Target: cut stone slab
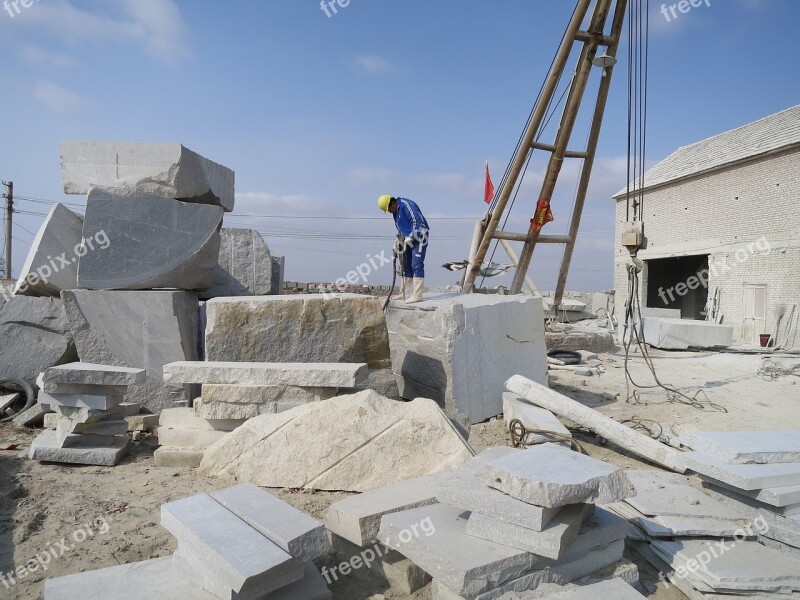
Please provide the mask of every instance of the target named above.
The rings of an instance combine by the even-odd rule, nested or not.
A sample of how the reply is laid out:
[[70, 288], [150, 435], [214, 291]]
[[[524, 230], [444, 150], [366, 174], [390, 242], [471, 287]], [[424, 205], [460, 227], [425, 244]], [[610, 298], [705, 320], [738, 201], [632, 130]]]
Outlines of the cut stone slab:
[[136, 600], [144, 598], [157, 598], [161, 600], [219, 600], [193, 583], [175, 576], [172, 556], [165, 557], [45, 580], [44, 589], [44, 600], [74, 600], [78, 598], [85, 600], [105, 600], [112, 598], [119, 600]]
[[194, 450], [183, 448], [175, 448], [162, 446], [154, 451], [154, 463], [156, 467], [180, 467], [195, 468], [199, 467], [204, 454], [204, 450]]
[[635, 494], [634, 488], [620, 468], [552, 444], [544, 444], [504, 457], [488, 461], [480, 476], [486, 484], [524, 502], [551, 508], [580, 503], [608, 503], [624, 499]]
[[471, 514], [466, 526], [466, 534], [500, 544], [527, 551], [546, 558], [557, 559], [565, 552], [567, 545], [576, 539], [584, 519], [593, 512], [593, 505], [585, 504], [577, 504], [564, 507], [543, 531], [538, 531], [517, 526], [483, 515], [475, 513]]
[[128, 428], [128, 423], [124, 420], [106, 420], [95, 423], [83, 423], [63, 418], [57, 423], [57, 435], [61, 438], [71, 434], [78, 434], [86, 436], [115, 436], [126, 435]]
[[682, 350], [690, 348], [722, 348], [731, 346], [733, 342], [733, 327], [703, 321], [682, 319], [673, 319], [653, 317], [644, 317], [643, 331], [646, 343], [651, 346], [663, 349], [677, 349]]
[[127, 426], [129, 432], [140, 431], [149, 431], [158, 427], [159, 421], [159, 415], [140, 414], [142, 415], [138, 415], [126, 416], [125, 419]]
[[78, 464], [102, 466], [115, 466], [120, 461], [127, 451], [129, 446], [129, 441], [127, 437], [119, 437], [113, 446], [87, 446], [62, 448], [58, 442], [56, 432], [52, 430], [44, 430], [32, 441], [28, 457], [33, 460], [62, 463]]
[[228, 385], [248, 385], [257, 386], [284, 385], [308, 387], [337, 387], [353, 388], [367, 380], [367, 365], [362, 363], [292, 363], [204, 362], [179, 361], [164, 366], [164, 379], [169, 383], [181, 384], [186, 383]]
[[77, 362], [46, 369], [43, 374], [43, 383], [48, 384], [68, 384], [114, 386], [127, 386], [145, 381], [145, 371], [141, 369]]
[[182, 448], [190, 450], [204, 450], [223, 439], [229, 433], [224, 431], [206, 431], [194, 429], [190, 429], [163, 427], [158, 427], [158, 439], [160, 445], [175, 448]]
[[223, 212], [221, 208], [187, 203], [150, 194], [95, 187], [88, 195], [83, 232], [84, 240], [108, 239], [109, 243], [86, 253], [79, 261], [78, 280], [80, 287], [92, 290], [141, 290], [159, 288], [175, 288], [185, 290], [205, 290], [212, 284], [218, 258], [220, 241], [219, 233]]
[[325, 518], [325, 525], [328, 530], [359, 547], [365, 547], [376, 543], [382, 515], [430, 505], [436, 503], [435, 484], [447, 473], [440, 473], [421, 477], [386, 486], [341, 500], [330, 505]]
[[[470, 536], [465, 531], [468, 514], [457, 508], [441, 504], [436, 504], [406, 511], [388, 514], [383, 517], [378, 539], [389, 547], [398, 551], [434, 578], [461, 596], [474, 597], [506, 581], [520, 576], [529, 571], [542, 559], [530, 553]], [[410, 534], [413, 528], [424, 533], [417, 536]], [[429, 536], [426, 531], [433, 531]]]
[[685, 452], [683, 457], [688, 468], [707, 477], [744, 490], [756, 490], [768, 488], [800, 485], [800, 463], [750, 464], [729, 464], [704, 453], [696, 452]]
[[284, 551], [205, 493], [162, 505], [161, 510], [161, 523], [178, 541], [179, 551], [191, 564], [195, 560], [220, 585], [242, 594], [255, 590], [263, 595], [301, 579], [303, 574], [302, 565]]
[[190, 202], [220, 206], [229, 212], [234, 209], [235, 197], [235, 176], [232, 170], [205, 158], [177, 143], [155, 143], [151, 144], [105, 141], [63, 141], [61, 145], [62, 182], [66, 194], [86, 195], [96, 186], [125, 187], [134, 188], [141, 191]]
[[243, 483], [210, 494], [212, 498], [293, 557], [308, 562], [330, 551], [327, 533], [323, 524], [305, 513], [298, 510], [251, 483]]
[[44, 418], [50, 411], [49, 406], [37, 402], [28, 409], [17, 414], [12, 421], [16, 426], [21, 427], [36, 425], [40, 422], [43, 422]]
[[628, 522], [605, 508], [597, 507], [592, 514], [582, 523], [578, 535], [567, 547], [559, 559], [563, 562], [570, 562], [578, 560], [584, 555], [592, 551], [610, 546], [613, 543], [626, 538], [631, 528]]
[[[507, 427], [515, 420], [519, 420], [527, 430], [539, 430], [557, 433], [568, 438], [572, 437], [570, 431], [562, 424], [558, 418], [549, 411], [533, 405], [520, 396], [509, 392], [504, 392], [502, 397], [503, 403], [503, 414]], [[550, 440], [560, 441], [558, 437], [545, 435], [531, 434], [525, 440], [530, 444], [539, 443]]]
[[163, 379], [163, 365], [177, 361], [198, 359], [198, 337], [199, 303], [195, 293], [180, 291], [107, 291], [75, 290], [62, 293], [64, 307], [80, 359], [85, 362], [146, 369], [146, 381], [133, 385], [126, 392], [127, 401], [139, 404], [155, 414], [177, 402], [192, 400], [189, 386], [166, 384]]
[[55, 429], [58, 421], [61, 417], [58, 413], [48, 413], [44, 415], [44, 425], [43, 425], [45, 429]]
[[[506, 378], [520, 374], [543, 384], [547, 381], [547, 363], [541, 298], [474, 294], [465, 295], [443, 294], [412, 305], [399, 301], [390, 302], [386, 317], [392, 354], [392, 365], [403, 398], [427, 397], [433, 399], [449, 412], [461, 413], [472, 423], [478, 423], [502, 413], [502, 395]], [[462, 373], [481, 373], [481, 377], [464, 377]]]
[[[53, 405], [53, 409], [60, 417], [84, 424], [97, 423], [108, 420], [117, 420], [124, 417], [124, 412], [121, 405], [115, 407], [107, 410], [99, 409], [93, 409], [81, 407], [74, 407], [59, 405]], [[43, 397], [41, 392], [39, 397]], [[48, 396], [44, 393], [44, 397]]]
[[36, 379], [41, 372], [50, 367], [74, 361], [78, 357], [61, 301], [55, 298], [38, 298], [22, 296], [15, 296], [3, 305], [0, 311], [0, 337], [4, 341], [0, 346], [0, 379], [21, 379], [32, 385], [36, 385]]
[[472, 456], [472, 450], [433, 401], [421, 398], [408, 403], [386, 399], [370, 389], [359, 393], [305, 405], [274, 415], [264, 415], [251, 419], [207, 450], [200, 468], [203, 475], [250, 481], [259, 486], [351, 491], [365, 491], [459, 466]]
[[[220, 421], [218, 420], [228, 421], [235, 420], [240, 424], [244, 421], [263, 414], [274, 414], [282, 411], [278, 409], [285, 403], [249, 404], [225, 403], [220, 402], [206, 403], [201, 397], [194, 400], [194, 411], [196, 416], [208, 420]], [[293, 408], [299, 404], [293, 404], [288, 407]]]
[[37, 380], [37, 386], [49, 396], [58, 395], [84, 395], [107, 396], [124, 396], [129, 386], [124, 385], [114, 386], [105, 386], [86, 384], [74, 384], [44, 383], [41, 373]]
[[269, 249], [263, 238], [257, 231], [249, 229], [223, 228], [220, 233], [221, 241], [218, 263], [211, 287], [200, 294], [202, 299], [220, 297], [268, 295], [272, 293], [272, 261]]
[[39, 402], [52, 408], [61, 407], [81, 409], [87, 409], [95, 411], [108, 411], [122, 404], [124, 397], [120, 395], [78, 394], [49, 394], [43, 391], [39, 395]]
[[726, 463], [739, 464], [800, 463], [800, 430], [789, 431], [701, 431], [684, 433], [680, 438], [680, 443], [696, 451], [704, 453]]
[[280, 385], [270, 386], [220, 385], [207, 384], [202, 386], [202, 398], [205, 403], [261, 404], [285, 402], [300, 403], [305, 403], [329, 399], [336, 395], [337, 388], [305, 387]]
[[383, 301], [375, 297], [353, 294], [316, 294], [235, 298], [216, 298], [207, 302], [206, 359], [210, 361], [241, 362], [331, 363], [367, 363], [369, 370], [369, 379], [357, 387], [368, 387], [387, 397], [398, 397], [396, 381], [392, 374], [389, 338], [383, 311]]
[[711, 479], [706, 478], [701, 475], [705, 485], [722, 492], [724, 494], [729, 496], [733, 493], [733, 497], [742, 496], [758, 501], [770, 506], [778, 508], [786, 507], [800, 503], [800, 485], [771, 488], [767, 488], [759, 490], [745, 490]]
[[37, 233], [20, 274], [14, 291], [15, 295], [40, 296], [58, 296], [61, 290], [77, 288], [77, 272], [78, 268], [77, 255], [82, 242], [83, 219], [58, 202], [51, 209]]
[[164, 428], [168, 428], [190, 430], [230, 432], [242, 424], [242, 420], [211, 420], [199, 417], [192, 408], [184, 407], [176, 408], [166, 409], [160, 414], [159, 425]]
[[526, 503], [488, 486], [484, 481], [476, 478], [487, 459], [510, 455], [522, 451], [506, 447], [488, 448], [461, 467], [451, 472], [443, 473], [435, 488], [438, 502], [458, 507], [476, 514], [486, 515], [509, 524], [538, 531], [542, 531], [558, 513], [561, 508], [547, 508]]
[[615, 578], [586, 585], [570, 585], [565, 589], [561, 587], [542, 593], [536, 591], [530, 592], [510, 593], [501, 597], [501, 600], [617, 600], [641, 600], [645, 598], [623, 579]]

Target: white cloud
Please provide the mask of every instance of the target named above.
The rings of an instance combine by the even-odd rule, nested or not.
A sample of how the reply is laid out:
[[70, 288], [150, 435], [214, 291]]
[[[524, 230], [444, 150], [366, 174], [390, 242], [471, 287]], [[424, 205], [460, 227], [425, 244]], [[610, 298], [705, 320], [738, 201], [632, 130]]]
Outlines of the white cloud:
[[49, 111], [60, 116], [69, 116], [77, 114], [83, 111], [87, 105], [86, 101], [76, 93], [49, 81], [39, 81], [34, 85], [33, 94], [36, 100]]
[[32, 65], [61, 69], [73, 67], [77, 65], [76, 61], [67, 55], [55, 52], [51, 52], [29, 44], [27, 44], [21, 47], [20, 53], [23, 59], [28, 63]]
[[399, 70], [397, 66], [387, 59], [378, 55], [359, 55], [352, 60], [352, 64], [363, 73], [371, 75], [379, 75], [393, 73]]

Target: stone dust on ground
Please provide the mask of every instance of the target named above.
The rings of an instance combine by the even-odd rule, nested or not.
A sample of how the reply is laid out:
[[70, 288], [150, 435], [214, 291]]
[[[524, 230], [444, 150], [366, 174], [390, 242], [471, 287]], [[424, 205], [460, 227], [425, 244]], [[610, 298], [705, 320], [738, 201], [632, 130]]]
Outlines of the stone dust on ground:
[[[27, 459], [27, 452], [37, 432], [0, 424], [0, 571], [5, 574], [53, 548], [59, 557], [7, 587], [0, 579], [0, 598], [27, 599], [42, 598], [44, 579], [169, 555], [175, 550], [175, 540], [160, 525], [160, 505], [169, 501], [225, 487], [227, 483], [199, 476], [194, 469], [154, 467], [152, 456], [157, 442], [152, 436], [134, 444], [132, 451], [117, 468], [41, 464]], [[797, 377], [766, 382], [754, 375], [761, 361], [757, 355], [653, 351], [660, 378], [690, 393], [703, 386], [712, 402], [726, 408], [728, 412], [667, 402], [665, 391], [647, 389], [639, 404], [626, 402], [623, 357], [620, 353], [600, 355], [605, 372], [598, 376], [584, 378], [562, 370], [550, 378], [553, 388], [619, 421], [635, 417], [652, 420], [679, 433], [687, 429], [800, 429], [800, 411], [795, 410], [800, 396]], [[335, 600], [431, 600], [429, 586], [410, 597], [388, 589], [376, 570], [360, 570], [331, 584]], [[328, 505], [351, 494], [340, 492], [312, 492], [301, 490], [269, 490], [282, 499], [317, 518], [323, 518]], [[590, 455], [626, 468], [647, 469], [654, 467], [588, 433], [579, 432], [574, 435]], [[502, 418], [472, 426], [470, 441], [476, 450], [512, 443]], [[656, 571], [633, 553], [628, 556], [638, 564], [650, 598], [657, 600], [684, 600], [679, 591], [660, 582]], [[638, 383], [650, 383], [641, 357], [632, 359], [631, 372]], [[330, 567], [351, 557], [342, 555], [318, 561]], [[621, 394], [615, 402], [602, 395], [608, 391]]]

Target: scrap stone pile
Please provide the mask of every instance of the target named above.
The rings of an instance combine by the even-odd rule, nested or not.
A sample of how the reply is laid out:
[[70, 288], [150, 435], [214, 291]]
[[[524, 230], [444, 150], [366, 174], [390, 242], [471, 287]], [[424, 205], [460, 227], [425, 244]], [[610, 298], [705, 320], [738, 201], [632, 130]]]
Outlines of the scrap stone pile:
[[172, 556], [48, 580], [45, 585], [45, 600], [73, 600], [103, 590], [103, 598], [158, 598], [168, 600], [258, 599], [283, 600], [330, 600], [332, 596], [323, 578], [312, 562], [329, 551], [328, 537], [323, 524], [251, 484], [244, 483], [210, 494], [202, 494], [162, 505], [161, 512], [162, 525], [177, 539], [178, 549]]
[[41, 388], [39, 402], [55, 411], [58, 416], [55, 430], [46, 430], [39, 434], [31, 444], [29, 457], [34, 460], [107, 466], [115, 466], [127, 450], [129, 442], [127, 435], [128, 423], [119, 407], [129, 387], [144, 380], [145, 370], [120, 367], [112, 367], [87, 363], [74, 363], [46, 369], [38, 380]]
[[326, 526], [334, 535], [334, 542], [342, 540], [363, 548], [379, 541], [404, 558], [404, 570], [409, 581], [421, 579], [413, 576], [416, 568], [433, 578], [433, 599], [446, 600], [459, 598], [493, 600], [509, 593], [532, 590], [549, 583], [562, 585], [579, 580], [621, 579], [632, 585], [639, 581], [637, 568], [623, 559], [628, 523], [594, 504], [620, 500], [634, 493], [630, 483], [619, 469], [552, 443], [525, 450], [492, 447], [458, 469], [396, 484], [332, 504], [326, 517]]

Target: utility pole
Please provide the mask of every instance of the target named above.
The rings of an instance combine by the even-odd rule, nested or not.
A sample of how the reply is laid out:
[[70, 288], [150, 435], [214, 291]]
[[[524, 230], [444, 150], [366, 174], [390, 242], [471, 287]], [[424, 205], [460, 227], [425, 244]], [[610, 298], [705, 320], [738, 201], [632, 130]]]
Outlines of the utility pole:
[[13, 182], [7, 182], [3, 181], [2, 183], [7, 189], [7, 193], [2, 195], [6, 200], [5, 242], [5, 279], [12, 279], [11, 265], [12, 263], [12, 240], [13, 208]]

